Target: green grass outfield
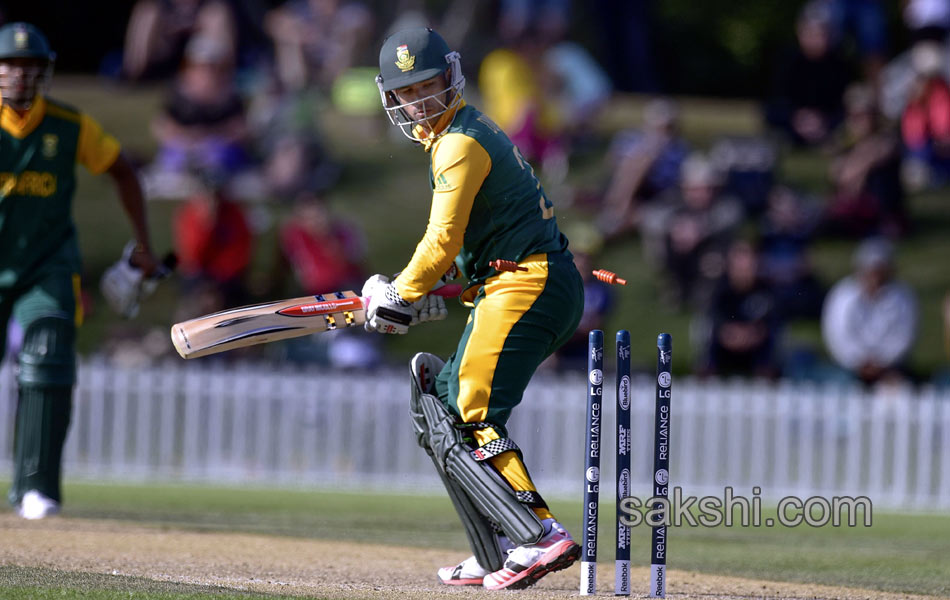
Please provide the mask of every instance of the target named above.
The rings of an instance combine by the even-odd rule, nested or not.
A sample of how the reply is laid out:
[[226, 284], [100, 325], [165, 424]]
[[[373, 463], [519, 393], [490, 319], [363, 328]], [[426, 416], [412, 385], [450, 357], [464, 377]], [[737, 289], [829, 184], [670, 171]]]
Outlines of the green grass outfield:
[[[429, 496], [337, 493], [313, 491], [179, 486], [104, 485], [71, 483], [66, 485], [67, 514], [71, 517], [133, 521], [138, 525], [199, 531], [223, 531], [440, 548], [463, 552], [467, 547], [447, 497]], [[781, 528], [672, 528], [669, 535], [669, 566], [675, 569], [780, 581], [825, 584], [903, 593], [950, 596], [950, 515], [874, 513], [871, 527], [847, 528]], [[126, 578], [49, 571], [0, 565], [0, 598], [127, 598], [162, 599], [256, 597], [231, 591]], [[603, 499], [599, 554], [602, 561], [613, 560], [612, 502]], [[580, 502], [554, 501], [551, 508], [579, 538]], [[633, 565], [646, 566], [649, 561], [649, 528], [642, 526], [633, 529]]]

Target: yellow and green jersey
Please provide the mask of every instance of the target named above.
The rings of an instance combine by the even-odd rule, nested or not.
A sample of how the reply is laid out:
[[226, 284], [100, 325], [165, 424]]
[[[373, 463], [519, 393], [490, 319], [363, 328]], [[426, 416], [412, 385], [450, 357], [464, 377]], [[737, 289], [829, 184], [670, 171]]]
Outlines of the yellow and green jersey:
[[415, 301], [427, 292], [450, 267], [454, 258], [462, 274], [476, 286], [497, 273], [488, 263], [496, 259], [519, 261], [533, 254], [564, 251], [567, 247], [567, 240], [558, 229], [553, 209], [531, 167], [505, 133], [484, 114], [463, 102], [445, 133], [434, 140], [421, 140], [432, 158], [429, 173], [433, 194], [429, 220], [425, 234], [407, 265], [395, 282], [400, 295], [407, 301]]
[[29, 111], [21, 116], [5, 104], [0, 110], [0, 291], [19, 288], [30, 284], [41, 275], [51, 270], [67, 270], [72, 273], [80, 273], [80, 259], [77, 238], [71, 212], [76, 183], [75, 164], [80, 162], [93, 174], [103, 173], [113, 164], [120, 151], [119, 143], [111, 136], [105, 133], [97, 122], [87, 115], [54, 100], [38, 97]]
[[[454, 262], [472, 284], [461, 297], [472, 309], [456, 349], [435, 379], [434, 392], [462, 422], [483, 424], [471, 434], [479, 447], [507, 435], [506, 424], [537, 367], [572, 335], [578, 325], [583, 308], [583, 283], [567, 248], [568, 242], [557, 227], [553, 209], [532, 169], [504, 132], [485, 115], [462, 102], [456, 112], [447, 111], [433, 130], [444, 134], [431, 137], [419, 126], [413, 133], [431, 155], [429, 176], [433, 194], [428, 226], [408, 265], [394, 281], [403, 300], [414, 301], [426, 294]], [[541, 520], [552, 517], [516, 451], [506, 451], [489, 459], [495, 469]], [[488, 264], [497, 258], [519, 263], [523, 271], [500, 273]]]

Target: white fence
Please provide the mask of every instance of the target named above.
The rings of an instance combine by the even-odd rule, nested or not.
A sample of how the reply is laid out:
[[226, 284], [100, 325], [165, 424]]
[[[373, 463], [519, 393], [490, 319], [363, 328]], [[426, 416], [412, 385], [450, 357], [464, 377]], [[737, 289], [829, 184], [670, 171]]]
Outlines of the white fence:
[[[284, 372], [255, 365], [229, 366], [176, 362], [134, 371], [88, 360], [82, 364], [66, 451], [66, 476], [100, 479], [419, 489], [440, 486], [426, 454], [416, 446], [407, 417], [408, 373]], [[732, 486], [738, 495], [760, 486], [763, 499], [787, 495], [868, 496], [880, 507], [950, 510], [950, 392], [903, 390], [870, 394], [850, 388], [739, 382], [701, 382], [680, 377], [673, 384], [672, 412], [671, 485], [683, 487], [683, 495], [723, 494], [723, 486]], [[586, 381], [579, 375], [535, 378], [510, 423], [511, 435], [524, 449], [526, 461], [543, 494], [578, 497], [582, 487]], [[653, 439], [653, 380], [646, 377], [633, 385], [633, 453], [632, 494], [645, 498], [649, 495]], [[9, 365], [0, 374], [0, 473], [10, 473], [15, 392]], [[614, 399], [611, 385], [605, 385], [603, 474], [605, 498], [612, 494]]]

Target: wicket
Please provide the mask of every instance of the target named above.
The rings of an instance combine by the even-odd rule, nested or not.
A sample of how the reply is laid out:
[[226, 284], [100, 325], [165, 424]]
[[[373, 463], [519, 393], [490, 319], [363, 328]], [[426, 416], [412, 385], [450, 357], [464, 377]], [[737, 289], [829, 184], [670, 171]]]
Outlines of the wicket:
[[[584, 522], [580, 586], [580, 595], [596, 595], [597, 536], [598, 528], [601, 433], [603, 397], [603, 350], [604, 336], [602, 330], [592, 330], [589, 334], [585, 461]], [[630, 596], [630, 529], [621, 522], [621, 502], [631, 494], [631, 422], [630, 333], [621, 329], [616, 336], [616, 392], [617, 414], [616, 439], [616, 511], [615, 596]], [[672, 339], [669, 334], [663, 333], [657, 337], [657, 368], [654, 443], [653, 498], [668, 498]], [[666, 581], [667, 531], [665, 526], [657, 525], [652, 528], [651, 550], [650, 596], [664, 598], [666, 593]]]
[[585, 471], [583, 533], [581, 563], [580, 595], [592, 595], [596, 593], [597, 541], [598, 522], [600, 466], [600, 439], [603, 391], [603, 330], [593, 330], [589, 333], [587, 414], [586, 422]]
[[[667, 498], [669, 483], [669, 449], [670, 415], [672, 339], [670, 335], [663, 333], [657, 337], [657, 372], [655, 408], [653, 490], [653, 498]], [[651, 543], [652, 556], [651, 560], [650, 597], [664, 598], [666, 594], [666, 581], [667, 529], [665, 525], [657, 525], [652, 528]], [[658, 522], [662, 523], [665, 515], [657, 514]], [[657, 502], [653, 506], [658, 509], [663, 507], [661, 503]]]
[[622, 330], [616, 333], [616, 356], [617, 360], [616, 385], [617, 420], [616, 435], [616, 520], [617, 531], [615, 561], [615, 595], [630, 596], [630, 549], [631, 533], [629, 528], [621, 522], [621, 501], [630, 495], [631, 440], [630, 389], [630, 335], [628, 331]]

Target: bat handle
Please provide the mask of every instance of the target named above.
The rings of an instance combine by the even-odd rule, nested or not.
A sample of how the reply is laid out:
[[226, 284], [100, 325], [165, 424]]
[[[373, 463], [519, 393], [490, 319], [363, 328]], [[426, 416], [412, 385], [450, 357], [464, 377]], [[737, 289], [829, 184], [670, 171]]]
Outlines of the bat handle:
[[[429, 292], [429, 295], [433, 295], [448, 298], [456, 297], [460, 296], [463, 290], [463, 286], [459, 284], [447, 284]], [[369, 306], [371, 296], [363, 296], [361, 299], [365, 309]]]
[[463, 288], [461, 284], [447, 284], [429, 292], [429, 294], [448, 298], [451, 297], [457, 297], [461, 295]]

